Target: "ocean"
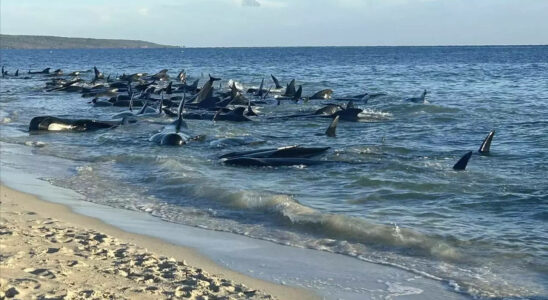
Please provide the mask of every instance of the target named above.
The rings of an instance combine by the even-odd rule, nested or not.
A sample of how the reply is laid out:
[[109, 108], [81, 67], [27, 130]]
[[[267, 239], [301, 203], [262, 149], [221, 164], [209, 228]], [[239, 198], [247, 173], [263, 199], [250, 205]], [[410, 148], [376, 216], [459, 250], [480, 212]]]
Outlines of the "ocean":
[[[548, 297], [548, 110], [548, 46], [487, 46], [483, 47], [339, 47], [132, 49], [85, 50], [0, 50], [1, 62], [11, 74], [19, 68], [21, 76], [0, 79], [0, 143], [29, 146], [36, 157], [58, 157], [72, 161], [74, 167], [61, 171], [54, 167], [44, 181], [82, 193], [87, 201], [114, 207], [145, 212], [163, 220], [218, 231], [225, 231], [280, 244], [342, 254], [370, 262], [388, 265], [444, 282], [451, 290], [473, 297], [523, 299]], [[334, 97], [381, 92], [387, 95], [354, 104], [364, 110], [360, 122], [339, 122], [336, 139], [322, 135], [330, 121], [324, 118], [278, 118], [282, 116], [311, 112], [334, 100], [260, 104], [253, 122], [239, 123], [187, 119], [189, 130], [207, 138], [181, 147], [163, 147], [149, 142], [149, 138], [172, 119], [151, 119], [113, 129], [79, 133], [28, 133], [29, 122], [33, 116], [46, 115], [107, 120], [125, 107], [95, 107], [77, 93], [45, 92], [46, 76], [26, 74], [28, 69], [61, 68], [66, 73], [95, 67], [112, 76], [142, 72], [153, 74], [165, 68], [173, 78], [182, 69], [205, 84], [208, 73], [221, 78], [224, 88], [231, 79], [247, 87], [257, 87], [264, 77], [268, 89], [272, 73], [284, 84], [295, 78], [305, 97], [325, 88], [334, 89]], [[321, 165], [281, 167], [235, 167], [225, 165], [216, 158], [224, 153], [290, 145], [331, 147], [320, 159], [333, 162]], [[488, 132], [496, 129], [490, 155], [478, 156], [477, 150]], [[464, 172], [452, 171], [453, 164], [467, 151], [476, 151]], [[403, 99], [419, 96], [424, 89], [428, 90], [427, 103], [410, 103]]]

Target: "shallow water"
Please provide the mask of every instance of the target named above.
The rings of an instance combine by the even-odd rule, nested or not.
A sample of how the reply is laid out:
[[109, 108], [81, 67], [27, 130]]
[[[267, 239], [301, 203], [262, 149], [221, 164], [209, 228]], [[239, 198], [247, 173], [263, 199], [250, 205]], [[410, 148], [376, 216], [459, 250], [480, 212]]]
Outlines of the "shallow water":
[[[306, 96], [324, 88], [332, 88], [338, 96], [371, 92], [385, 92], [388, 96], [372, 99], [366, 105], [355, 103], [366, 111], [364, 122], [339, 124], [336, 138], [321, 136], [330, 121], [325, 119], [273, 119], [269, 117], [311, 111], [322, 106], [319, 101], [298, 104], [266, 105], [260, 108], [262, 116], [247, 124], [188, 120], [192, 132], [207, 135], [206, 140], [178, 148], [159, 147], [148, 142], [148, 138], [169, 121], [144, 122], [111, 130], [85, 133], [62, 133], [28, 134], [28, 123], [33, 116], [49, 115], [108, 119], [123, 108], [94, 108], [78, 94], [43, 91], [46, 79], [36, 74], [29, 79], [1, 79], [1, 141], [11, 143], [43, 142], [46, 146], [33, 148], [34, 154], [69, 158], [78, 165], [69, 175], [52, 172], [50, 182], [82, 192], [91, 201], [123, 208], [147, 211], [166, 220], [217, 230], [228, 231], [285, 244], [341, 253], [365, 260], [398, 266], [432, 278], [443, 280], [456, 290], [475, 296], [529, 298], [547, 296], [548, 276], [548, 184], [546, 180], [548, 151], [548, 47], [397, 47], [114, 50], [1, 50], [1, 61], [11, 72], [16, 68], [38, 70], [49, 66], [67, 71], [88, 69], [94, 65], [107, 74], [143, 72], [153, 73], [167, 67], [173, 77], [183, 67], [194, 77], [209, 73], [223, 78], [223, 83], [233, 78], [247, 86], [257, 86], [262, 78], [274, 73], [283, 84], [296, 77]], [[309, 167], [238, 168], [221, 165], [215, 157], [225, 152], [293, 144], [331, 146], [322, 159], [338, 162]], [[489, 156], [473, 155], [466, 172], [455, 172], [450, 168], [467, 150], [476, 150], [491, 128], [497, 130]], [[428, 104], [407, 103], [402, 99], [419, 95], [426, 87]], [[252, 145], [235, 145], [233, 137]]]

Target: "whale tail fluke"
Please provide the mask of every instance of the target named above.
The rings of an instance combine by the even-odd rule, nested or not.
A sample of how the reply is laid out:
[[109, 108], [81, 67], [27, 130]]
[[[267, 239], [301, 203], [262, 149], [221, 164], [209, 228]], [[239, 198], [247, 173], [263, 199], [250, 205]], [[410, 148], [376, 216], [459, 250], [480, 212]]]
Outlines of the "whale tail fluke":
[[471, 157], [473, 152], [471, 151], [469, 151], [459, 159], [455, 165], [453, 167], [454, 170], [460, 171], [465, 170], [469, 160]]
[[328, 137], [336, 137], [336, 130], [339, 120], [339, 116], [337, 115], [332, 121], [328, 128], [327, 129], [325, 133]]
[[489, 153], [492, 140], [495, 134], [495, 130], [491, 130], [487, 136], [482, 143], [478, 151], [479, 153], [484, 155]]
[[214, 81], [218, 81], [222, 79], [220, 78], [211, 76], [211, 74], [207, 74], [209, 75], [209, 80], [213, 82]]

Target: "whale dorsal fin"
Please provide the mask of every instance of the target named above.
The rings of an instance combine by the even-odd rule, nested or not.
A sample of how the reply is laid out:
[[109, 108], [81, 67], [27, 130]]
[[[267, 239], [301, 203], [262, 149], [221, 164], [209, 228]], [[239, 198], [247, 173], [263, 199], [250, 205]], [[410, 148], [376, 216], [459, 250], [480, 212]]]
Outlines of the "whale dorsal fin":
[[295, 79], [292, 79], [290, 83], [287, 86], [285, 94], [288, 96], [293, 96], [295, 93]]
[[478, 151], [479, 153], [484, 154], [488, 154], [490, 150], [490, 146], [493, 138], [495, 134], [495, 130], [491, 130], [487, 136], [482, 143]]
[[332, 121], [328, 128], [327, 129], [325, 133], [328, 137], [335, 137], [336, 135], [336, 130], [339, 120], [339, 116], [337, 115]]
[[472, 155], [472, 151], [469, 151], [459, 159], [455, 165], [454, 164], [453, 169], [458, 171], [462, 170], [465, 170], [469, 160], [470, 159]]

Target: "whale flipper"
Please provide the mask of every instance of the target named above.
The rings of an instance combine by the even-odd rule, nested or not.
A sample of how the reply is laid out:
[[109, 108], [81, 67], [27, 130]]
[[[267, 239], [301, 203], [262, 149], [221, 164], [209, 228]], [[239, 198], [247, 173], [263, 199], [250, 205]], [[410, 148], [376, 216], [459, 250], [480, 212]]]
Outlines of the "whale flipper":
[[148, 108], [149, 102], [148, 100], [144, 100], [144, 104], [141, 108], [137, 113], [137, 115], [141, 115], [145, 113], [146, 109]]
[[265, 100], [271, 91], [271, 86], [263, 95], [262, 97], [261, 97], [263, 101]]
[[252, 109], [250, 100], [248, 100], [248, 104], [246, 113], [244, 114], [247, 116], [257, 116], [257, 115]]
[[171, 95], [173, 93], [172, 86], [172, 82], [171, 80], [166, 88], [165, 93], [169, 95]]
[[327, 129], [325, 134], [329, 137], [336, 137], [336, 129], [338, 124], [339, 118], [338, 114], [333, 120]]
[[275, 85], [276, 89], [281, 89], [282, 87], [279, 82], [277, 78], [273, 75], [271, 74], [272, 79]]
[[92, 81], [98, 81], [96, 80], [101, 79], [105, 76], [96, 68], [98, 67], [94, 66], [94, 80]]
[[299, 85], [299, 87], [295, 93], [294, 94], [293, 99], [296, 103], [297, 102], [301, 99], [302, 95], [302, 85]]
[[490, 146], [493, 138], [495, 134], [495, 130], [491, 130], [487, 136], [482, 143], [478, 151], [481, 154], [488, 154], [490, 150]]
[[262, 96], [263, 94], [264, 78], [262, 78], [261, 85], [260, 83], [259, 89], [256, 94], [258, 96]]
[[188, 128], [187, 124], [186, 123], [183, 118], [183, 113], [186, 100], [186, 93], [184, 93], [183, 96], [183, 98], [179, 104], [179, 106], [177, 112], [178, 119], [175, 121], [175, 132], [178, 133], [179, 133], [181, 128]]
[[469, 151], [459, 159], [455, 165], [454, 164], [453, 169], [458, 171], [465, 170], [469, 160], [470, 159], [472, 155], [472, 151]]
[[195, 96], [193, 101], [190, 102], [192, 103], [199, 104], [203, 102], [203, 101], [212, 97], [213, 87], [213, 82], [216, 81], [221, 80], [221, 78], [216, 78], [209, 75], [209, 80], [204, 84], [199, 93]]

